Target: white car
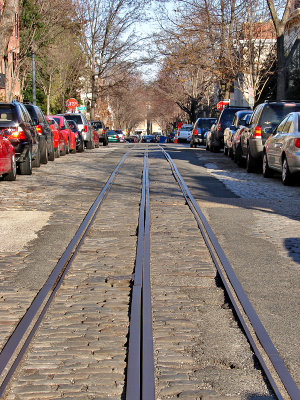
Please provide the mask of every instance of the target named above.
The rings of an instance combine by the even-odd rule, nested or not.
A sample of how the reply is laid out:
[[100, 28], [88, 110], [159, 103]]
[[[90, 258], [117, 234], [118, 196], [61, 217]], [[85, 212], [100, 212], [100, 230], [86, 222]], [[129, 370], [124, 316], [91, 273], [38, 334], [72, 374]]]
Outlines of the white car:
[[193, 125], [189, 124], [183, 124], [179, 130], [178, 133], [178, 137], [177, 141], [180, 142], [189, 142], [191, 138], [191, 134], [193, 129]]

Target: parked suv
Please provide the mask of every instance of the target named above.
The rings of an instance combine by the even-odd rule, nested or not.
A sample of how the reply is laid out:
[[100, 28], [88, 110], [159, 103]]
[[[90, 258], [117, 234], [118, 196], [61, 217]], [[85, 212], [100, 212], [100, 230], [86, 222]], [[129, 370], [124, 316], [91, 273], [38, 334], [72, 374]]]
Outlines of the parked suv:
[[62, 115], [69, 121], [70, 120], [71, 120], [75, 121], [78, 127], [82, 133], [85, 144], [86, 149], [92, 149], [95, 147], [94, 142], [93, 136], [92, 127], [86, 118], [84, 114], [80, 113], [67, 113]]
[[94, 130], [96, 130], [97, 133], [99, 137], [99, 142], [102, 142], [104, 147], [108, 145], [108, 138], [106, 132], [105, 127], [102, 121], [91, 121], [91, 124]]
[[245, 107], [238, 107], [234, 106], [232, 107], [230, 106], [223, 109], [216, 124], [212, 126], [210, 131], [207, 136], [208, 143], [208, 147], [210, 151], [219, 151], [224, 145], [224, 130], [232, 124], [235, 113], [238, 111], [248, 109]]
[[24, 104], [30, 115], [32, 120], [36, 127], [37, 132], [45, 137], [46, 141], [44, 148], [41, 148], [40, 159], [41, 164], [47, 164], [48, 160], [54, 161], [55, 155], [54, 146], [53, 133], [46, 118], [41, 110], [38, 106], [28, 103], [24, 103]]
[[291, 112], [300, 111], [300, 103], [285, 101], [279, 102], [266, 102], [259, 105], [255, 108], [253, 113], [249, 122], [249, 126], [245, 129], [243, 131], [240, 138], [241, 148], [241, 155], [243, 159], [246, 159], [246, 167], [248, 172], [252, 172], [262, 169], [263, 153], [264, 144], [282, 119]]
[[224, 130], [224, 154], [229, 156], [229, 157], [233, 158], [232, 139], [234, 134], [240, 127], [244, 122], [243, 118], [247, 115], [251, 115], [252, 114], [252, 110], [241, 110], [237, 112], [236, 112], [233, 119], [232, 124]]
[[201, 144], [205, 144], [205, 139], [204, 134], [210, 129], [212, 125], [216, 123], [216, 119], [214, 118], [198, 118], [195, 123], [192, 132], [192, 134], [190, 142], [190, 147], [196, 147]]
[[29, 114], [27, 110], [22, 103], [15, 101], [8, 103], [0, 103], [0, 128], [4, 136], [9, 139], [14, 148], [17, 166], [20, 173], [24, 175], [31, 175], [33, 166], [39, 166], [40, 154], [40, 137], [37, 132]]

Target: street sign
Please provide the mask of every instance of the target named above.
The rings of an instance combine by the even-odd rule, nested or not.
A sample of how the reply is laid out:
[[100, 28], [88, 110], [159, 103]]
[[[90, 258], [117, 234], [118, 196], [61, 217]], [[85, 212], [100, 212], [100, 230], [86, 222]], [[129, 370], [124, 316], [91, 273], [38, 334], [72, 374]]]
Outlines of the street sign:
[[68, 99], [66, 103], [67, 107], [71, 110], [73, 110], [77, 107], [77, 103], [78, 104], [76, 99], [72, 98], [71, 98], [69, 99]]
[[230, 104], [230, 100], [224, 100], [220, 101], [217, 105], [217, 109], [221, 112], [226, 106]]
[[85, 111], [86, 109], [86, 107], [84, 106], [78, 106], [77, 109], [79, 112]]

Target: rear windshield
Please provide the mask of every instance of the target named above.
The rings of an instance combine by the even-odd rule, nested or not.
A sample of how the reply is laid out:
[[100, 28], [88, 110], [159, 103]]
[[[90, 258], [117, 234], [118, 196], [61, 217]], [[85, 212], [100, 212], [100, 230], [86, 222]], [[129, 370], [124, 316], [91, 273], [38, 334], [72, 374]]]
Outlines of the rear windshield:
[[102, 122], [91, 122], [91, 124], [96, 130], [101, 129], [103, 129], [103, 125]]
[[275, 128], [278, 124], [285, 116], [291, 112], [300, 111], [300, 104], [290, 103], [286, 103], [288, 104], [266, 104], [262, 112], [261, 119], [260, 123], [262, 128], [270, 127]]
[[220, 122], [223, 124], [226, 124], [228, 126], [232, 123], [233, 119], [234, 116], [237, 111], [239, 111], [238, 109], [228, 108], [226, 108], [222, 113], [220, 118]]
[[190, 131], [194, 128], [190, 125], [185, 125], [181, 126], [180, 130]]
[[10, 122], [15, 121], [17, 120], [16, 116], [16, 112], [15, 107], [14, 107], [10, 105], [1, 105], [0, 108], [0, 122]]
[[215, 119], [202, 119], [198, 121], [197, 126], [199, 128], [206, 130], [210, 129], [213, 124], [215, 121]]
[[81, 124], [81, 125], [85, 123], [82, 120], [81, 116], [79, 115], [70, 114], [70, 115], [65, 114], [64, 117], [68, 120], [72, 120], [76, 122], [76, 124]]

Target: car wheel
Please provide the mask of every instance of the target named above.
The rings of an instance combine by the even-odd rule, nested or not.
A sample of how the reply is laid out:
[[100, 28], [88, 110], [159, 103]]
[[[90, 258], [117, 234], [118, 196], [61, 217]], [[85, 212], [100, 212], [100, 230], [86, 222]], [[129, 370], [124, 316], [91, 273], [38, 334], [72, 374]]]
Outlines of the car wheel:
[[40, 160], [41, 164], [47, 164], [48, 160], [48, 151], [46, 139], [44, 137], [40, 137]]
[[263, 161], [262, 172], [264, 177], [267, 178], [272, 176], [273, 175], [273, 171], [270, 168], [268, 164], [268, 161], [266, 151], [263, 155]]
[[66, 147], [64, 142], [64, 146], [62, 151], [60, 151], [60, 155], [63, 156], [67, 155], [66, 154]]
[[67, 140], [66, 150], [66, 154], [69, 154], [70, 150], [69, 145], [69, 140]]
[[14, 153], [13, 153], [11, 161], [11, 167], [10, 172], [4, 175], [3, 176], [3, 180], [6, 181], [15, 181], [16, 179], [17, 166], [16, 165], [16, 158]]
[[80, 142], [80, 144], [78, 148], [78, 152], [83, 152], [84, 150], [84, 144], [82, 139]]
[[248, 147], [247, 155], [246, 164], [246, 168], [247, 172], [252, 173], [250, 172], [254, 172], [255, 169], [254, 160], [250, 152], [250, 150]]
[[32, 152], [31, 147], [28, 151], [28, 152], [24, 161], [20, 163], [19, 168], [21, 176], [22, 175], [31, 175], [32, 173]]
[[206, 151], [207, 151], [211, 150], [209, 148], [208, 142], [206, 142]]
[[292, 176], [289, 169], [288, 164], [286, 157], [284, 157], [282, 163], [282, 177], [281, 175], [282, 183], [285, 185], [291, 185], [293, 181]]
[[225, 145], [224, 148], [224, 155], [228, 155], [228, 149]]
[[228, 157], [233, 160], [233, 152], [232, 148], [228, 148]]
[[60, 157], [60, 147], [58, 144], [58, 146], [55, 150], [55, 157], [58, 158]]
[[93, 149], [94, 148], [93, 143], [92, 141], [86, 141], [86, 149]]
[[72, 154], [76, 154], [76, 143], [74, 149], [70, 150], [71, 155]]
[[108, 145], [108, 141], [106, 138], [103, 142], [103, 146], [107, 146]]
[[36, 156], [34, 160], [32, 160], [32, 167], [33, 167], [37, 168], [40, 167], [41, 162], [40, 159], [40, 154], [41, 156], [40, 150], [40, 146], [38, 146], [38, 150]]
[[49, 162], [50, 161], [54, 161], [55, 157], [54, 148], [54, 144], [52, 140], [51, 146], [48, 157]]

